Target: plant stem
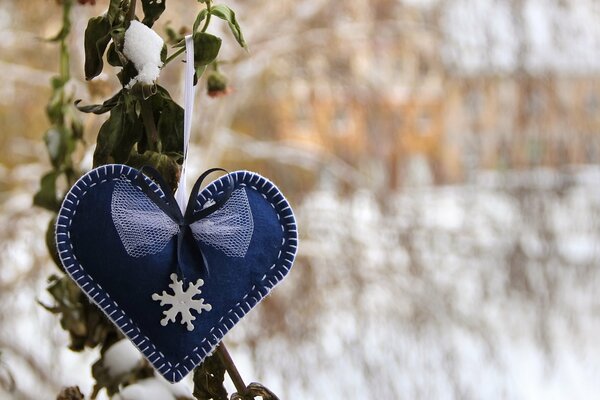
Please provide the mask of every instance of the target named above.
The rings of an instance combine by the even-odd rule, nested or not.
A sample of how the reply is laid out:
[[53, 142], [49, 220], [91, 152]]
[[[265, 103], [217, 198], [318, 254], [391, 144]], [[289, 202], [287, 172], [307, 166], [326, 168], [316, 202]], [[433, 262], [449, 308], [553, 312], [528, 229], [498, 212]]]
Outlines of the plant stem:
[[[70, 17], [72, 6], [72, 0], [63, 2], [63, 7], [62, 24], [61, 33], [62, 37], [60, 40], [60, 75], [63, 85], [70, 79], [70, 60], [67, 39], [71, 29], [66, 27], [70, 27]], [[65, 33], [66, 28], [69, 31]]]
[[[206, 3], [206, 5], [208, 12], [203, 26], [200, 32], [205, 32], [207, 29], [211, 19], [211, 17], [212, 1], [210, 0]], [[163, 67], [185, 51], [185, 47], [181, 47], [175, 52], [166, 59], [163, 65]]]
[[181, 47], [183, 48], [180, 48], [174, 53], [166, 59], [163, 65], [163, 67], [179, 55], [183, 53], [185, 51], [185, 47]]
[[209, 25], [211, 18], [212, 0], [208, 0], [206, 4], [208, 13], [204, 24], [201, 30], [201, 32], [205, 32], [207, 29]]
[[130, 0], [130, 4], [126, 17], [127, 21], [130, 21], [134, 19], [135, 18], [136, 4], [136, 0]]
[[235, 386], [237, 391], [240, 395], [244, 395], [247, 391], [247, 387], [244, 382], [239, 372], [232, 359], [223, 342], [221, 342], [216, 350], [220, 360], [222, 362], [226, 369]]

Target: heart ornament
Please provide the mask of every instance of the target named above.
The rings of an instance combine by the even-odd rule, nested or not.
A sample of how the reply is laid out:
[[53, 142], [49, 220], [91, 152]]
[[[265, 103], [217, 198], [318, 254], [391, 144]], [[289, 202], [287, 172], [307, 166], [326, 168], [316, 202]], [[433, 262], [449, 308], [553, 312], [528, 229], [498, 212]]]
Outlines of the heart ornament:
[[286, 199], [275, 185], [257, 173], [238, 171], [223, 176], [200, 190], [201, 177], [195, 186], [184, 214], [160, 177], [151, 169], [138, 170], [124, 165], [113, 164], [96, 168], [81, 177], [65, 197], [56, 224], [56, 239], [59, 256], [68, 274], [138, 348], [159, 373], [171, 382], [179, 381], [211, 352], [227, 332], [280, 282], [291, 269], [296, 253], [298, 240], [294, 214]]

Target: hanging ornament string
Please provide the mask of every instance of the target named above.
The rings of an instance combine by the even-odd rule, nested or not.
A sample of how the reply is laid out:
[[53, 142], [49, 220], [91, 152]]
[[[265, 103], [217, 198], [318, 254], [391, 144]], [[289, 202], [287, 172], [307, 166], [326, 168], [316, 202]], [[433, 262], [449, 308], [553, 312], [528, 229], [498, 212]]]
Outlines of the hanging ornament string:
[[184, 127], [183, 150], [183, 161], [177, 190], [175, 194], [175, 198], [183, 214], [186, 210], [188, 197], [187, 195], [186, 180], [188, 150], [191, 133], [192, 118], [194, 106], [195, 92], [193, 81], [195, 71], [194, 68], [194, 47], [192, 35], [185, 36], [186, 58], [184, 77]]
[[[194, 105], [195, 90], [194, 85], [194, 46], [192, 36], [185, 36], [186, 55], [186, 62], [184, 76], [184, 117], [183, 160], [177, 189], [174, 195], [158, 171], [150, 166], [144, 166], [136, 178], [136, 183], [150, 200], [154, 203], [179, 227], [177, 235], [177, 273], [185, 283], [185, 277], [182, 270], [183, 254], [183, 242], [188, 241], [194, 243], [192, 239], [195, 233], [193, 228], [200, 228], [192, 224], [209, 216], [222, 207], [229, 199], [233, 190], [233, 181], [226, 170], [219, 168], [213, 168], [206, 171], [196, 180], [188, 201], [186, 183], [187, 163]], [[196, 202], [203, 180], [210, 174], [217, 171], [222, 171], [227, 174], [228, 182], [222, 195], [214, 203], [196, 211]], [[159, 197], [146, 181], [142, 175], [150, 177], [163, 190], [164, 198]], [[201, 263], [206, 274], [209, 272], [208, 263], [200, 245], [196, 245]]]

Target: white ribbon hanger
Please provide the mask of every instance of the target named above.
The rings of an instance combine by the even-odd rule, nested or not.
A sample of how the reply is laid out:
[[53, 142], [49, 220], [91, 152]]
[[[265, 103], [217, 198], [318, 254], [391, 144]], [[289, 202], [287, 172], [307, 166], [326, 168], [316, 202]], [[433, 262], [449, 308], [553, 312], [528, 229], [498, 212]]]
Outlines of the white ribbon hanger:
[[184, 134], [183, 161], [177, 190], [174, 197], [184, 214], [187, 206], [188, 197], [186, 183], [187, 162], [188, 150], [191, 133], [191, 128], [195, 96], [195, 88], [193, 84], [193, 80], [195, 71], [194, 66], [194, 47], [192, 35], [185, 36], [186, 58], [186, 62], [184, 76]]

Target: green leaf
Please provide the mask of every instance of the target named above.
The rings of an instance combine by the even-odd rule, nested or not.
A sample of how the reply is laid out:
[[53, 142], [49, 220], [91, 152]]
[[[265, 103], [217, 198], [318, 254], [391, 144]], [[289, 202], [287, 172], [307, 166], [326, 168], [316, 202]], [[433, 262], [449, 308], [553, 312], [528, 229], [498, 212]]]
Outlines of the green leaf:
[[220, 38], [210, 34], [202, 32], [198, 32], [193, 35], [194, 47], [194, 62], [195, 68], [210, 64], [211, 62], [215, 60], [219, 52], [222, 41]]
[[164, 29], [165, 29], [165, 34], [167, 38], [165, 42], [171, 45], [175, 44], [180, 41], [182, 40], [182, 36], [177, 32], [167, 23], [167, 24]]
[[184, 110], [172, 99], [167, 90], [162, 87], [157, 87], [158, 91], [157, 95], [152, 98], [152, 108], [155, 110], [160, 110], [160, 114], [158, 118], [157, 127], [159, 138], [161, 142], [161, 153], [174, 153], [182, 156], [183, 152], [183, 124]]
[[81, 106], [78, 104], [83, 100], [77, 100], [74, 104], [79, 111], [86, 113], [93, 113], [99, 115], [107, 112], [111, 110], [118, 104], [122, 97], [124, 92], [121, 90], [116, 94], [112, 97], [104, 102], [105, 103], [100, 104]]
[[59, 89], [55, 89], [54, 93], [46, 106], [46, 114], [50, 122], [54, 125], [62, 125], [64, 122], [64, 110], [65, 106], [64, 101], [64, 92]]
[[50, 160], [54, 168], [58, 169], [66, 163], [68, 158], [75, 148], [75, 142], [71, 133], [68, 129], [63, 128], [51, 127], [46, 133], [44, 137]]
[[168, 55], [168, 50], [166, 44], [165, 44], [161, 50], [161, 56], [160, 54], [161, 60], [161, 62], [164, 64]]
[[111, 24], [106, 16], [100, 16], [89, 19], [84, 38], [85, 60], [85, 77], [87, 81], [95, 77], [101, 73], [103, 68], [103, 61], [102, 59], [105, 51], [111, 38], [110, 34], [111, 28]]
[[193, 25], [193, 33], [195, 34], [203, 20], [205, 19], [208, 14], [208, 10], [205, 8], [206, 9], [202, 9], [198, 14]]
[[121, 101], [112, 109], [109, 117], [100, 128], [97, 139], [97, 143], [93, 158], [93, 166], [95, 167], [113, 162], [111, 159], [111, 155], [116, 147], [122, 139], [124, 123], [124, 105]]
[[44, 135], [44, 139], [47, 149], [50, 158], [53, 165], [57, 164], [62, 157], [61, 156], [64, 152], [64, 147], [62, 138], [63, 134], [62, 134], [61, 130], [55, 127], [51, 127]]
[[111, 155], [114, 162], [119, 163], [123, 163], [127, 162], [131, 150], [137, 141], [138, 142], [144, 133], [144, 128], [141, 117], [138, 114], [136, 109], [137, 105], [137, 100], [135, 96], [129, 93], [125, 93], [122, 98], [123, 108], [122, 123], [120, 139], [111, 151]]
[[71, 120], [70, 118], [71, 123], [70, 126], [73, 138], [77, 140], [82, 140], [83, 138], [84, 130], [84, 126], [82, 122], [78, 117], [74, 115], [75, 111], [72, 109], [70, 110]]
[[194, 78], [193, 81], [193, 85], [195, 86], [204, 73], [207, 67], [208, 66], [205, 65], [195, 68]]
[[144, 129], [142, 121], [137, 111], [137, 105], [138, 101], [135, 95], [124, 91], [119, 93], [119, 99], [112, 109], [109, 117], [101, 127], [98, 135], [96, 148], [94, 154], [94, 167], [112, 162], [121, 163], [127, 162], [131, 151], [136, 142], [140, 141], [144, 134]]
[[56, 91], [64, 86], [67, 82], [59, 76], [52, 76], [50, 80], [51, 86], [54, 91]]
[[228, 22], [229, 27], [234, 36], [236, 40], [242, 48], [248, 48], [244, 38], [240, 27], [237, 21], [235, 13], [232, 9], [225, 5], [217, 5], [211, 8], [211, 14]]
[[164, 11], [166, 6], [166, 0], [142, 0], [142, 6], [144, 14], [144, 18], [143, 18], [142, 22], [150, 28], [154, 23], [161, 15]]
[[51, 211], [58, 211], [60, 207], [60, 203], [57, 197], [56, 185], [56, 181], [59, 175], [59, 171], [54, 170], [44, 175], [41, 179], [39, 191], [35, 195], [33, 200], [33, 204]]
[[109, 65], [117, 67], [121, 67], [124, 65], [116, 49], [115, 43], [113, 41], [109, 46], [107, 52], [107, 61]]
[[46, 229], [45, 242], [47, 249], [52, 259], [59, 269], [65, 272], [62, 265], [57, 249], [56, 242], [55, 230], [56, 216], [53, 218], [51, 218]]

